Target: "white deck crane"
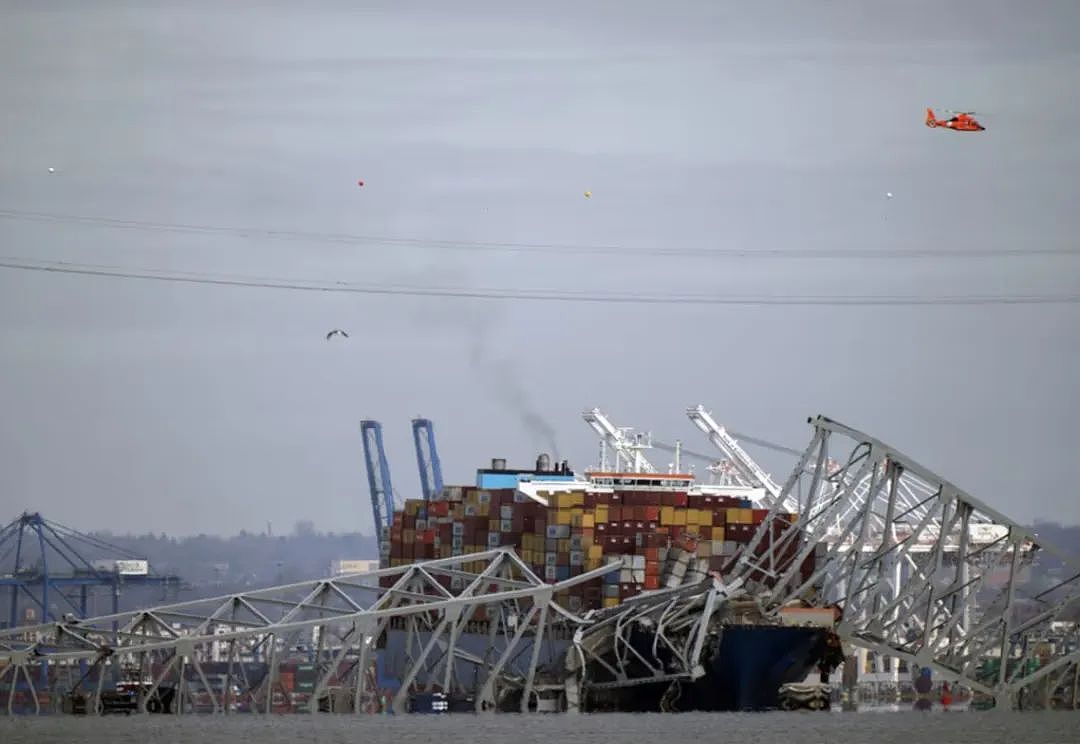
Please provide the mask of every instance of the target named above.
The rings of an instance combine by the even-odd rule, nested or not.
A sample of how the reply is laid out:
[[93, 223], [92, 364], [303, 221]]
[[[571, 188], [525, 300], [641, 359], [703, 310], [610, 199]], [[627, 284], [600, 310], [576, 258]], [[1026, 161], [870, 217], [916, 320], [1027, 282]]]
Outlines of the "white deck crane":
[[[616, 427], [597, 407], [583, 412], [583, 418], [596, 433], [600, 435], [605, 452], [608, 447], [615, 452], [615, 470], [619, 472], [624, 461], [628, 471], [638, 473], [655, 473], [659, 471], [645, 457], [643, 450], [652, 448], [651, 434], [647, 432], [635, 434], [631, 427]], [[606, 470], [606, 455], [601, 455], [601, 468]]]
[[[687, 409], [687, 414], [691, 421], [708, 436], [709, 440], [719, 449], [733, 466], [743, 484], [752, 487], [764, 488], [767, 494], [766, 502], [769, 507], [781, 499], [781, 489], [761, 467], [755, 462], [726, 430], [715, 421], [702, 405]], [[797, 512], [798, 504], [794, 497], [788, 496], [783, 498], [782, 507], [789, 512]]]

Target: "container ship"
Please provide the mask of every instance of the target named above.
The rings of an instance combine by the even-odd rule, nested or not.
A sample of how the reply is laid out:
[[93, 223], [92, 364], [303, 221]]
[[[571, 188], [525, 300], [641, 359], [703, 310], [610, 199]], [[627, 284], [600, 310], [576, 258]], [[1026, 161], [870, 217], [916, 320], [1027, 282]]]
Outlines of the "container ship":
[[[509, 546], [544, 580], [555, 584], [617, 560], [622, 567], [599, 580], [556, 593], [554, 601], [574, 613], [618, 607], [621, 602], [645, 592], [695, 583], [724, 571], [770, 513], [761, 502], [765, 489], [697, 483], [693, 474], [588, 471], [581, 477], [564, 462], [554, 464], [542, 453], [531, 470], [508, 469], [504, 460], [494, 459], [489, 468], [478, 469], [472, 486], [447, 486], [431, 500], [407, 499], [380, 536], [380, 560], [383, 567], [395, 567]], [[682, 694], [683, 706], [696, 710], [752, 710], [776, 707], [779, 687], [803, 681], [827, 657], [831, 628], [767, 624], [747, 605], [739, 622], [726, 625], [723, 640], [707, 666], [708, 675]], [[660, 693], [639, 689], [608, 704], [619, 710], [659, 710]], [[486, 618], [480, 606], [472, 629], [479, 650], [487, 639]], [[788, 529], [798, 520], [795, 514], [774, 515], [774, 530]], [[440, 577], [447, 589], [461, 590], [463, 579]], [[800, 568], [804, 580], [813, 572], [813, 554]], [[570, 642], [563, 641], [553, 653], [561, 653]], [[465, 566], [466, 570], [480, 572], [483, 566]]]

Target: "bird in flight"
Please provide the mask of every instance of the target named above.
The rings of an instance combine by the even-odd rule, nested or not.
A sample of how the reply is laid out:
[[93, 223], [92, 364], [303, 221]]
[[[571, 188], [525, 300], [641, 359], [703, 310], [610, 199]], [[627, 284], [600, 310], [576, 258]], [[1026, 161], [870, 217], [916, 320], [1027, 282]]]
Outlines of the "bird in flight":
[[328, 341], [335, 335], [340, 335], [345, 338], [349, 338], [349, 334], [343, 330], [339, 329], [334, 329], [326, 334], [326, 340]]

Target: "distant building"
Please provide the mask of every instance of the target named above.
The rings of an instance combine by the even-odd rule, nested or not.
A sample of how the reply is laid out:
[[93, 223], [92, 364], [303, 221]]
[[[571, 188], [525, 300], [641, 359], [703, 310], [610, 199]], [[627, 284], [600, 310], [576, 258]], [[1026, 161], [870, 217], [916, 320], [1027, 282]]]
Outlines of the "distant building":
[[330, 574], [333, 576], [339, 576], [349, 574], [367, 573], [379, 569], [379, 560], [357, 559], [342, 559], [331, 561], [330, 568]]

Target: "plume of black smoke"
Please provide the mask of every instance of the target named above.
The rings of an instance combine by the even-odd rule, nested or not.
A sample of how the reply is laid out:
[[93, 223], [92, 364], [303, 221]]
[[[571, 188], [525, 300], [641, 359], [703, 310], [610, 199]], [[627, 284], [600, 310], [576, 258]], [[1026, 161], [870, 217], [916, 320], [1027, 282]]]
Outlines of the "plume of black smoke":
[[470, 363], [473, 369], [486, 384], [493, 396], [513, 411], [527, 431], [534, 437], [534, 445], [548, 447], [554, 463], [559, 461], [559, 451], [554, 427], [535, 406], [512, 361], [506, 358], [491, 358], [489, 341], [494, 315], [481, 306], [471, 304], [464, 315], [469, 336], [470, 352]]
[[[546, 448], [555, 463], [560, 457], [554, 428], [536, 406], [511, 359], [494, 355], [490, 341], [501, 303], [483, 302], [464, 302], [452, 305], [443, 300], [420, 301], [413, 306], [412, 315], [415, 322], [428, 328], [435, 326], [463, 328], [468, 337], [470, 368], [495, 399], [511, 410], [532, 438], [534, 446]], [[469, 272], [446, 258], [422, 269], [429, 274], [437, 274], [442, 282], [451, 276], [460, 284], [467, 284]]]

